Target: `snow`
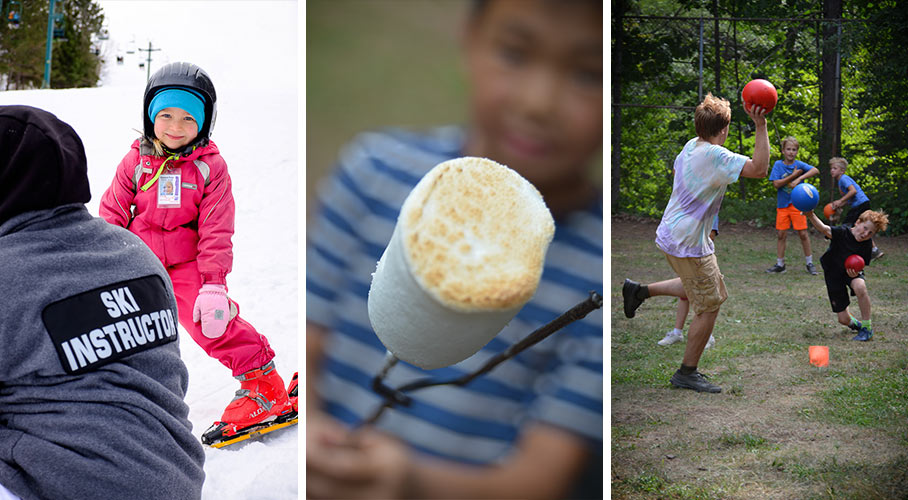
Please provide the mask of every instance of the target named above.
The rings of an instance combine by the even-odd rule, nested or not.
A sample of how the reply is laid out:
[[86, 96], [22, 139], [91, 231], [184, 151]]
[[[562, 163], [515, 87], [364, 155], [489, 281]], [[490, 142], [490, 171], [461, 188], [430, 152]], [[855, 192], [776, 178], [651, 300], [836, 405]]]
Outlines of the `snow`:
[[[73, 127], [83, 140], [88, 160], [92, 198], [88, 209], [97, 216], [99, 199], [113, 178], [114, 170], [142, 128], [141, 107], [147, 69], [138, 67], [148, 52], [125, 53], [129, 47], [153, 47], [151, 73], [167, 62], [188, 61], [200, 65], [212, 78], [218, 94], [218, 115], [212, 136], [230, 168], [237, 208], [233, 272], [227, 277], [231, 296], [240, 304], [242, 316], [268, 338], [277, 355], [274, 362], [286, 383], [300, 366], [298, 249], [300, 188], [297, 39], [298, 5], [291, 1], [263, 1], [249, 2], [100, 0], [111, 38], [102, 42], [102, 54], [107, 60], [99, 88], [0, 92], [0, 104], [25, 104], [48, 110]], [[237, 449], [206, 449], [206, 478], [202, 499], [282, 500], [299, 498], [299, 430], [294, 426]], [[225, 367], [207, 355], [182, 331], [181, 352], [191, 374], [186, 399], [195, 435], [201, 435], [221, 413], [239, 386]], [[116, 64], [117, 52], [125, 56], [123, 65]]]

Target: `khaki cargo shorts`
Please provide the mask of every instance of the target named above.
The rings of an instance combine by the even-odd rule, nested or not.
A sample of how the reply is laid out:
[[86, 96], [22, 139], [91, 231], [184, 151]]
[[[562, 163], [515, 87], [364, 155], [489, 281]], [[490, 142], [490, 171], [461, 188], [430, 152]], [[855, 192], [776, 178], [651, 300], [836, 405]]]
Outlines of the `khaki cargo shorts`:
[[666, 253], [666, 258], [669, 264], [681, 279], [685, 291], [695, 314], [717, 311], [728, 296], [723, 276], [720, 271], [715, 254], [703, 257], [696, 257], [682, 258], [673, 256]]

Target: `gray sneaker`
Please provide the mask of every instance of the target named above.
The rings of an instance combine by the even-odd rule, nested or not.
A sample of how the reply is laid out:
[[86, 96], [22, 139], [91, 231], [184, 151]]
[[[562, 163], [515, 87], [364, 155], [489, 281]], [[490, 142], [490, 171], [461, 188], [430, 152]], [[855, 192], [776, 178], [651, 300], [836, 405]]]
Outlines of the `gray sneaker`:
[[782, 273], [786, 272], [786, 268], [784, 264], [782, 265], [775, 264], [774, 266], [766, 270], [767, 273]]
[[692, 374], [686, 375], [681, 374], [680, 370], [678, 370], [671, 376], [670, 383], [676, 387], [690, 389], [700, 392], [721, 393], [721, 388], [720, 387], [707, 381], [704, 375], [696, 371]]
[[806, 266], [807, 273], [811, 274], [812, 275], [817, 275], [818, 273], [813, 263], [807, 263]]
[[875, 260], [880, 258], [884, 256], [885, 254], [882, 250], [878, 248], [873, 248], [871, 256], [871, 260]]

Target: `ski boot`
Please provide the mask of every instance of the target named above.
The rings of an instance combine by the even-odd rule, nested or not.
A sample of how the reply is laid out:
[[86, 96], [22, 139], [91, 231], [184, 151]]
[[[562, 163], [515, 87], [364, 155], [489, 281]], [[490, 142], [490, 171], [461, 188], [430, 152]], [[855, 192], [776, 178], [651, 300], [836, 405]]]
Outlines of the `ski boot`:
[[[281, 378], [277, 372], [272, 361], [258, 369], [252, 370], [236, 377], [240, 381], [241, 385], [234, 398], [228, 405], [219, 421], [215, 422], [201, 437], [202, 443], [209, 446], [220, 447], [293, 424], [298, 420], [296, 406], [291, 400]], [[290, 390], [297, 391], [294, 383]]]
[[298, 372], [293, 374], [293, 376], [287, 390], [289, 399], [293, 407], [293, 411], [298, 413]]

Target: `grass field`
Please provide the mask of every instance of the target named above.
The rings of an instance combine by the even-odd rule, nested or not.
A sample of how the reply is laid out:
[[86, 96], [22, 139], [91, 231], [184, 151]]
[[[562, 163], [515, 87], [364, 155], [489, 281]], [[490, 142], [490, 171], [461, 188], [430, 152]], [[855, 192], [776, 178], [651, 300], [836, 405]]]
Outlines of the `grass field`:
[[[663, 347], [655, 344], [673, 324], [677, 298], [657, 297], [646, 301], [631, 320], [624, 316], [620, 288], [625, 277], [646, 283], [674, 277], [664, 257], [653, 242], [657, 220], [615, 217], [611, 226], [611, 479], [612, 499], [908, 499], [908, 244], [908, 237], [875, 239], [886, 255], [865, 269], [873, 310], [874, 340], [864, 343], [849, 340], [855, 333], [837, 323], [829, 305], [822, 277], [806, 274], [799, 240], [793, 232], [789, 234], [785, 275], [771, 275], [764, 272], [775, 261], [775, 229], [723, 224], [716, 242], [718, 259], [730, 296], [721, 309], [714, 332], [718, 344], [704, 353], [698, 368], [724, 389], [720, 395], [673, 389], [667, 381], [680, 364], [684, 343]], [[819, 369], [807, 363], [809, 345], [829, 345], [830, 367]], [[814, 230], [810, 237], [816, 266], [828, 243]], [[858, 315], [857, 303], [852, 300], [852, 313]]]

